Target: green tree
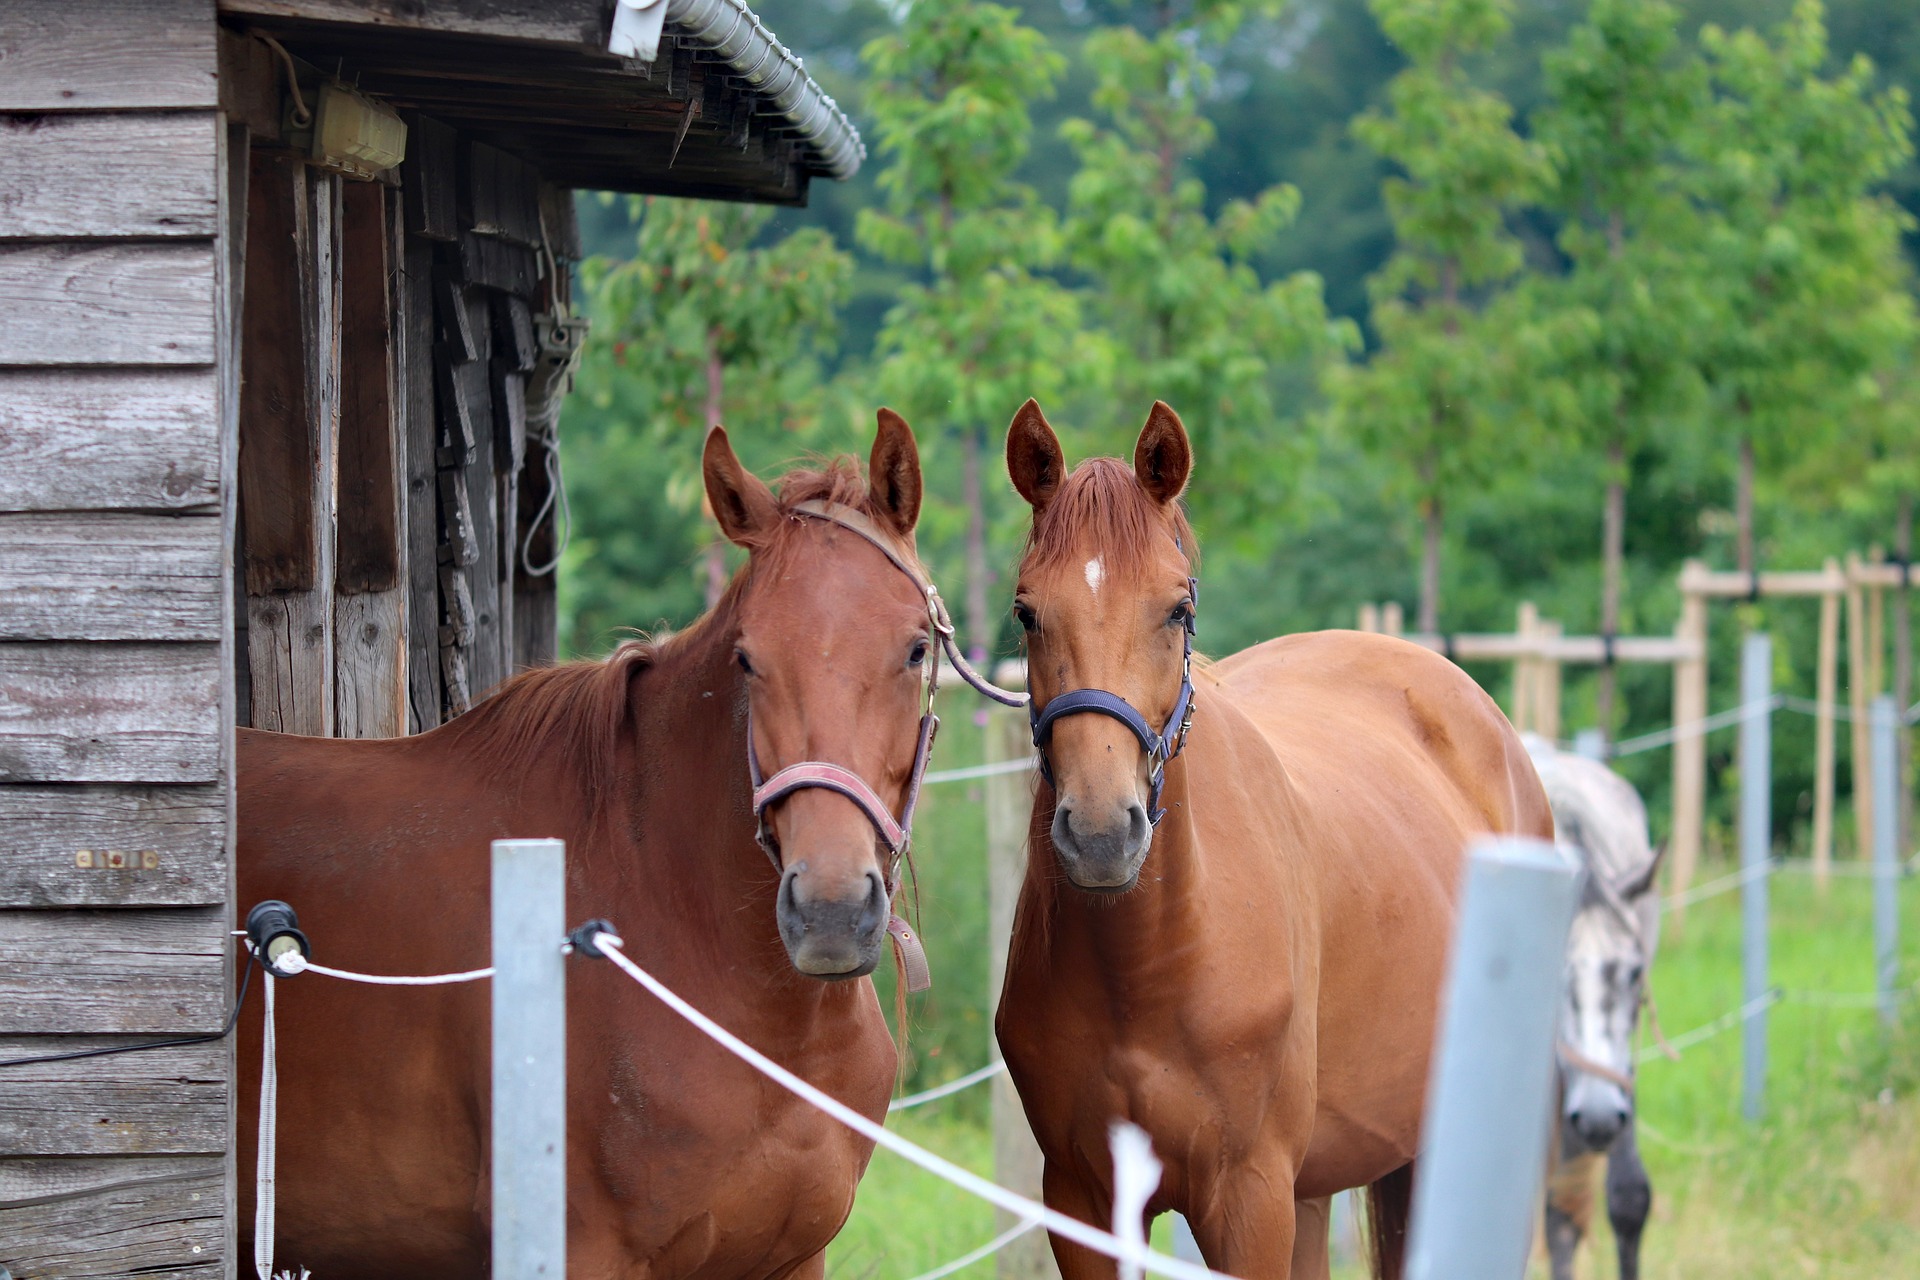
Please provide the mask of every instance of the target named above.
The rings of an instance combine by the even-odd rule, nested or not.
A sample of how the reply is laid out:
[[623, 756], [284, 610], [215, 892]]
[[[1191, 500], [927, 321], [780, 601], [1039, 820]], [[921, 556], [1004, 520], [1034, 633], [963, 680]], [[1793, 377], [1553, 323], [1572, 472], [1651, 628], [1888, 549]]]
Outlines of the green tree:
[[[1565, 275], [1536, 277], [1515, 294], [1516, 308], [1543, 332], [1547, 364], [1523, 382], [1565, 444], [1602, 459], [1605, 490], [1602, 518], [1600, 632], [1608, 636], [1620, 632], [1627, 486], [1631, 457], [1672, 429], [1695, 397], [1688, 342], [1702, 318], [1697, 292], [1678, 247], [1692, 212], [1683, 155], [1704, 106], [1705, 70], [1677, 38], [1680, 11], [1668, 0], [1592, 0], [1584, 23], [1544, 59], [1548, 99], [1530, 123], [1555, 160], [1550, 206], [1564, 219], [1558, 242], [1570, 265]], [[1604, 665], [1597, 676], [1598, 723], [1612, 732], [1615, 670]]]
[[1509, 0], [1371, 0], [1381, 27], [1410, 60], [1389, 86], [1390, 111], [1369, 110], [1353, 122], [1354, 134], [1402, 170], [1383, 191], [1398, 241], [1394, 254], [1369, 283], [1379, 349], [1366, 365], [1334, 378], [1332, 388], [1338, 420], [1365, 446], [1394, 460], [1423, 520], [1419, 628], [1427, 632], [1439, 628], [1440, 560], [1444, 516], [1449, 495], [1487, 478], [1523, 448], [1499, 417], [1502, 347], [1483, 324], [1480, 309], [1487, 295], [1523, 268], [1522, 246], [1506, 225], [1506, 214], [1544, 188], [1550, 174], [1542, 147], [1515, 134], [1507, 101], [1472, 84], [1464, 60], [1494, 47], [1509, 27]]
[[942, 434], [960, 446], [959, 493], [954, 495], [952, 470], [936, 467], [928, 477], [932, 508], [922, 516], [927, 542], [950, 541], [957, 512], [964, 549], [963, 633], [970, 648], [984, 654], [998, 631], [987, 603], [989, 514], [982, 472], [990, 440], [1027, 396], [1050, 397], [1068, 387], [1070, 377], [1097, 374], [1099, 345], [1083, 333], [1077, 296], [1040, 272], [1056, 264], [1062, 244], [1058, 218], [1011, 177], [1027, 152], [1032, 134], [1031, 102], [1049, 92], [1065, 64], [1040, 33], [1019, 23], [1016, 10], [991, 4], [917, 0], [905, 11], [899, 32], [870, 42], [862, 55], [874, 78], [867, 104], [879, 148], [890, 164], [879, 180], [886, 207], [860, 211], [857, 236], [864, 247], [919, 277], [902, 288], [878, 335], [875, 379], [880, 393], [923, 432]]
[[1209, 59], [1241, 26], [1247, 11], [1274, 12], [1277, 0], [1195, 0], [1189, 5], [1157, 4], [1151, 33], [1130, 25], [1103, 28], [1086, 39], [1082, 54], [1095, 79], [1093, 102], [1108, 124], [1072, 118], [1061, 129], [1081, 163], [1070, 185], [1066, 232], [1072, 262], [1093, 276], [1096, 311], [1126, 353], [1113, 381], [1114, 410], [1128, 420], [1156, 397], [1176, 405], [1206, 460], [1210, 482], [1195, 491], [1195, 504], [1215, 532], [1271, 530], [1278, 499], [1302, 470], [1304, 432], [1280, 430], [1276, 402], [1280, 371], [1291, 358], [1332, 353], [1357, 340], [1352, 326], [1327, 317], [1320, 276], [1307, 270], [1264, 283], [1252, 263], [1296, 217], [1301, 196], [1291, 185], [1275, 185], [1208, 215], [1206, 187], [1191, 172], [1192, 161], [1212, 143], [1215, 131], [1201, 109], [1214, 79]]
[[1773, 476], [1788, 474], [1807, 451], [1831, 447], [1859, 412], [1879, 398], [1883, 384], [1873, 375], [1899, 359], [1911, 337], [1898, 252], [1905, 215], [1876, 188], [1911, 157], [1911, 119], [1904, 92], [1875, 90], [1872, 63], [1862, 54], [1831, 78], [1823, 73], [1829, 53], [1821, 0], [1799, 0], [1772, 39], [1750, 29], [1729, 33], [1709, 25], [1701, 34], [1716, 96], [1697, 141], [1705, 212], [1690, 251], [1714, 314], [1703, 330], [1702, 370], [1735, 445], [1739, 568], [1748, 573], [1756, 568], [1755, 477], [1761, 465]]
[[[638, 221], [634, 257], [626, 261], [590, 260], [583, 272], [597, 339], [581, 379], [583, 392], [603, 410], [612, 405], [617, 387], [646, 425], [640, 434], [679, 461], [669, 474], [668, 499], [683, 509], [704, 501], [698, 481], [698, 442], [708, 427], [726, 421], [749, 446], [776, 434], [786, 437], [781, 453], [817, 419], [819, 368], [811, 358], [827, 351], [852, 261], [821, 229], [804, 229], [769, 244], [756, 245], [774, 211], [753, 205], [632, 197], [629, 216]], [[726, 581], [726, 540], [711, 530], [705, 556], [705, 596], [709, 608], [717, 600]]]

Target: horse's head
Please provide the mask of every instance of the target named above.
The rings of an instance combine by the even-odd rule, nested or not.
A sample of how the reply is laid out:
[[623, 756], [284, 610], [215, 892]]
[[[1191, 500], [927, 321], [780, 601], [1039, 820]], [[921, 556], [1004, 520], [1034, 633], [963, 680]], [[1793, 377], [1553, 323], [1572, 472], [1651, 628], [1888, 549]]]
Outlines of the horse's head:
[[1577, 1145], [1591, 1151], [1606, 1151], [1633, 1116], [1633, 1092], [1621, 1083], [1634, 1078], [1633, 1040], [1658, 923], [1658, 898], [1653, 889], [1655, 864], [1640, 878], [1618, 890], [1604, 885], [1592, 874], [1570, 930], [1560, 1035], [1571, 1054], [1563, 1054], [1562, 1118], [1567, 1132]]
[[1019, 573], [1014, 609], [1025, 631], [1035, 731], [1055, 794], [1052, 840], [1068, 880], [1090, 891], [1123, 892], [1135, 885], [1152, 840], [1161, 772], [1179, 746], [1190, 693], [1188, 670], [1193, 620], [1193, 538], [1178, 501], [1190, 474], [1192, 449], [1180, 419], [1167, 405], [1156, 401], [1139, 436], [1131, 469], [1115, 458], [1091, 458], [1068, 475], [1059, 440], [1031, 399], [1014, 416], [1007, 441], [1007, 463], [1015, 486], [1033, 508], [1033, 526]]
[[830, 980], [865, 975], [875, 968], [886, 933], [897, 855], [882, 826], [901, 810], [920, 749], [926, 666], [938, 637], [931, 633], [927, 599], [901, 564], [914, 565], [912, 533], [922, 500], [921, 472], [913, 432], [901, 418], [883, 408], [865, 484], [850, 463], [789, 477], [778, 497], [739, 463], [722, 428], [709, 431], [702, 463], [710, 504], [726, 536], [751, 554], [732, 595], [735, 658], [745, 678], [751, 759], [764, 844], [781, 874], [776, 909], [779, 932], [797, 970]]

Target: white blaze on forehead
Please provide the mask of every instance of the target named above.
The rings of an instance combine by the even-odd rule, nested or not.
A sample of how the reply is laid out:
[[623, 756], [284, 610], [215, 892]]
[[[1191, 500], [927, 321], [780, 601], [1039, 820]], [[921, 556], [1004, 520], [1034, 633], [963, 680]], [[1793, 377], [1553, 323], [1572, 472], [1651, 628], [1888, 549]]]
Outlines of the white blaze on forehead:
[[1105, 573], [1102, 557], [1095, 557], [1087, 562], [1085, 569], [1085, 576], [1091, 591], [1096, 599]]

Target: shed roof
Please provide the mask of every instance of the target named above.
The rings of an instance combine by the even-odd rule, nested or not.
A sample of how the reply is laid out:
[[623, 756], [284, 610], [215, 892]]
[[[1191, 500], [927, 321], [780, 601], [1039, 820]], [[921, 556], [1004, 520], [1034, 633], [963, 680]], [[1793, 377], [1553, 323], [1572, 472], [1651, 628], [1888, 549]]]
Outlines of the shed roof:
[[535, 163], [550, 180], [568, 186], [779, 203], [803, 203], [812, 175], [843, 179], [856, 173], [866, 152], [854, 125], [742, 0], [665, 0], [665, 27], [657, 56], [649, 63], [608, 51], [616, 0], [286, 0], [219, 0], [220, 14], [231, 24], [277, 38], [296, 56], [403, 107], [417, 109]]

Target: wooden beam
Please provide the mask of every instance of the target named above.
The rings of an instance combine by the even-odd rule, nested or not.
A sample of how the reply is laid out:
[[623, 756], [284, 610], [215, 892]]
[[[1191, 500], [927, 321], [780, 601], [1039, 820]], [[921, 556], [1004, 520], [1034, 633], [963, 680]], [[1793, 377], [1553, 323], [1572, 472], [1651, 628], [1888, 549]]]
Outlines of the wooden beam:
[[437, 632], [440, 615], [437, 555], [439, 532], [437, 472], [435, 454], [438, 425], [435, 400], [432, 243], [406, 233], [398, 218], [392, 231], [402, 264], [394, 292], [396, 367], [401, 386], [396, 404], [402, 416], [406, 470], [406, 532], [408, 587], [408, 721], [410, 732], [422, 732], [441, 724], [443, 701]]
[[227, 1242], [231, 1234], [225, 1214], [227, 1161], [223, 1156], [50, 1158], [0, 1161], [0, 1238], [5, 1240], [6, 1262], [18, 1277], [59, 1276], [66, 1280], [103, 1280], [138, 1275], [177, 1280], [221, 1280], [230, 1275]]
[[402, 166], [402, 179], [408, 215], [408, 231], [430, 240], [451, 242], [458, 239], [458, 135], [454, 129], [429, 116], [415, 112], [404, 115], [408, 128], [407, 154]]
[[232, 944], [225, 907], [114, 910], [59, 910], [0, 912], [0, 1035], [69, 1034], [184, 1034], [219, 1031], [225, 1023], [231, 1002], [225, 979]]
[[162, 365], [210, 365], [215, 355], [215, 266], [211, 241], [186, 243], [138, 242], [0, 244], [0, 311], [7, 319], [0, 327], [0, 364], [73, 366], [111, 364]]
[[220, 640], [222, 633], [222, 600], [227, 589], [219, 519], [213, 516], [157, 516], [127, 513], [70, 512], [0, 515], [0, 640]]
[[[1702, 851], [1704, 823], [1706, 738], [1697, 733], [1677, 739], [1673, 748], [1673, 778], [1670, 893], [1683, 894], [1691, 883]], [[1674, 665], [1672, 724], [1677, 726], [1698, 724], [1708, 714], [1707, 649], [1709, 617], [1706, 596], [1684, 592], [1676, 639], [1698, 646], [1698, 656]], [[1684, 920], [1684, 904], [1675, 908], [1676, 924]], [[1682, 575], [1682, 581], [1697, 562], [1690, 562]]]
[[[1404, 636], [1408, 641], [1439, 652], [1451, 649], [1452, 656], [1464, 661], [1539, 659], [1563, 663], [1598, 664], [1606, 659], [1607, 640], [1600, 636], [1525, 636], [1509, 633], [1464, 633], [1447, 636], [1417, 633]], [[1667, 664], [1698, 658], [1699, 647], [1678, 637], [1615, 637], [1612, 646], [1614, 661]]]
[[[1836, 569], [1833, 573], [1824, 569], [1817, 571], [1764, 571], [1758, 574], [1758, 594], [1762, 597], [1795, 597], [1816, 596], [1842, 591], [1845, 587], [1844, 577]], [[1712, 572], [1696, 561], [1690, 561], [1682, 573], [1679, 584], [1681, 592], [1720, 598], [1745, 599], [1755, 593], [1755, 576], [1735, 572]]]
[[520, 42], [583, 47], [604, 53], [609, 32], [611, 7], [602, 0], [445, 0], [425, 5], [416, 0], [218, 0], [222, 14], [291, 19], [346, 25], [501, 38]]
[[184, 644], [14, 643], [0, 647], [0, 782], [213, 782], [220, 777], [221, 744], [228, 731], [218, 720], [220, 678], [218, 645]]
[[[228, 1139], [227, 1104], [230, 1047], [217, 1041], [198, 1044], [9, 1068], [0, 1074], [0, 1158], [223, 1154]], [[67, 1036], [56, 1039], [0, 1036], [0, 1060], [143, 1043], [144, 1037]]]
[[209, 237], [217, 230], [216, 188], [219, 117], [212, 113], [38, 115], [0, 117], [0, 189], [9, 195], [0, 205], [0, 238]]
[[0, 110], [98, 110], [112, 108], [213, 108], [217, 106], [216, 27], [212, 0], [89, 0], [84, 5], [65, 0], [11, 0], [0, 34]]
[[86, 369], [0, 369], [0, 511], [134, 510], [213, 511], [218, 505], [220, 468], [214, 376], [210, 370]]
[[226, 893], [225, 804], [220, 788], [213, 786], [169, 787], [96, 785], [0, 786], [0, 829], [7, 831], [6, 856], [0, 859], [0, 908], [222, 905]]

